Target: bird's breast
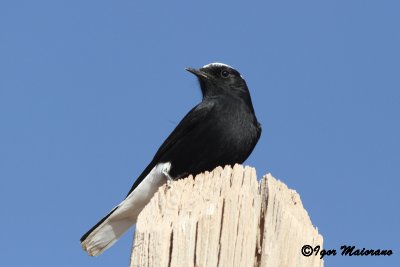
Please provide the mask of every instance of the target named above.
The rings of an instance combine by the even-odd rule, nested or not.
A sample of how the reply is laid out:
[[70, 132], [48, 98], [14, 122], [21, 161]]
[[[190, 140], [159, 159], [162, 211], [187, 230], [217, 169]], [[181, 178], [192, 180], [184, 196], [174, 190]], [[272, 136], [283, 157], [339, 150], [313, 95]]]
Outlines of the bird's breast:
[[255, 117], [252, 113], [241, 110], [227, 109], [221, 112], [223, 112], [222, 116], [218, 116], [218, 120], [210, 126], [215, 128], [216, 135], [218, 135], [221, 143], [225, 146], [233, 146], [232, 148], [238, 147], [238, 149], [242, 150], [250, 145], [257, 140], [257, 131], [258, 124]]

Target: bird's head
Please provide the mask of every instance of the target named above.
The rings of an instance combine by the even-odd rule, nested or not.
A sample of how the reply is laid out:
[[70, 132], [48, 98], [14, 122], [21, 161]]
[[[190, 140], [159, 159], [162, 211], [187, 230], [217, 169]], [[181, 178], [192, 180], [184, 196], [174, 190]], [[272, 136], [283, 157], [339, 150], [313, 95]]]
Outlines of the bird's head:
[[199, 69], [190, 68], [186, 68], [186, 70], [196, 75], [199, 81], [203, 96], [204, 97], [222, 95], [227, 95], [225, 94], [241, 96], [249, 94], [248, 88], [245, 81], [239, 72], [230, 66], [222, 63], [211, 63], [204, 66]]

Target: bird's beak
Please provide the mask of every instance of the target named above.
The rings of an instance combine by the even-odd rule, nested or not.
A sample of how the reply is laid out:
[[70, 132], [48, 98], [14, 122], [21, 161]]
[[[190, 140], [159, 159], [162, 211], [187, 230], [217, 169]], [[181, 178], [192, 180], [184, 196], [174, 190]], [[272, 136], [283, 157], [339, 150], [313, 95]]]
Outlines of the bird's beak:
[[186, 68], [184, 69], [191, 73], [195, 75], [199, 78], [203, 78], [207, 79], [209, 78], [206, 73], [200, 70], [199, 70], [192, 68]]

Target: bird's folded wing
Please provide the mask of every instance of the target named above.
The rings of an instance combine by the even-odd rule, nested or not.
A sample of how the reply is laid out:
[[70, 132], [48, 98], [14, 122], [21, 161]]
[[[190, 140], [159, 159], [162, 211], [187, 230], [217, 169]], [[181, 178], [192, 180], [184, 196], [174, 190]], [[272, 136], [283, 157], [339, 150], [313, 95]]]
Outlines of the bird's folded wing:
[[131, 188], [127, 196], [134, 190], [147, 175], [154, 167], [158, 163], [160, 159], [177, 141], [182, 140], [185, 136], [199, 125], [201, 124], [200, 122], [206, 119], [212, 112], [215, 106], [215, 102], [211, 100], [201, 102], [201, 103], [188, 112], [188, 113], [181, 121], [159, 148], [151, 162], [137, 179]]

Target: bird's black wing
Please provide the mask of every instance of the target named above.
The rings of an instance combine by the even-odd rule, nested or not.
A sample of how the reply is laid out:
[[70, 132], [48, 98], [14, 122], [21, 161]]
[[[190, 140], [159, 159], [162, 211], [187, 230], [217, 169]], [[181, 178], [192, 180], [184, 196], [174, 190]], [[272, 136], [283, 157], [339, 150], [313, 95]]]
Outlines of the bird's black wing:
[[[163, 143], [158, 150], [155, 155], [153, 159], [150, 163], [136, 180], [130, 190], [127, 196], [137, 187], [150, 172], [159, 162], [160, 158], [167, 152], [180, 140], [184, 139], [187, 134], [191, 132], [200, 125], [202, 121], [206, 119], [212, 112], [215, 106], [212, 100], [202, 102], [196, 106], [186, 115], [172, 132]], [[86, 233], [80, 238], [82, 243], [91, 233], [117, 210], [118, 206], [102, 219]]]
[[159, 159], [179, 140], [183, 138], [194, 129], [201, 124], [201, 122], [207, 118], [212, 112], [214, 108], [215, 104], [213, 101], [209, 100], [208, 101], [204, 101], [199, 104], [192, 109], [188, 113], [181, 121], [177, 126], [167, 138], [160, 147], [156, 153], [153, 159], [137, 179], [131, 188], [127, 196], [138, 186], [152, 169], [159, 163]]

